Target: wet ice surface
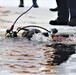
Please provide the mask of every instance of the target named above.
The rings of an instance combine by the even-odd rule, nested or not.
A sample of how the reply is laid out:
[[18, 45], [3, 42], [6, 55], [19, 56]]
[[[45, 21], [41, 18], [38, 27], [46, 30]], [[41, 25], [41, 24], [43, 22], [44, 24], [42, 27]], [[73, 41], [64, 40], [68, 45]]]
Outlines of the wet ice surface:
[[39, 70], [42, 66], [40, 63], [42, 60], [43, 58], [44, 60], [44, 55], [43, 54], [44, 50], [42, 49], [43, 45], [42, 44], [38, 44], [31, 42], [27, 41], [27, 39], [23, 38], [7, 38], [3, 39], [0, 39], [0, 72], [4, 71], [9, 72], [15, 73], [28, 74], [32, 74], [30, 75], [34, 74], [37, 75], [35, 74], [40, 74], [44, 73]]
[[[1, 38], [0, 41], [0, 71], [1, 75], [6, 75], [10, 74], [9, 75], [14, 73], [27, 75], [51, 75], [49, 74], [56, 75], [74, 75], [76, 74], [75, 69], [76, 71], [76, 65], [75, 67], [76, 63], [75, 62], [76, 57], [75, 53], [73, 56], [72, 54], [72, 57], [68, 59], [68, 62], [62, 63], [63, 64], [57, 66], [51, 65], [51, 63], [49, 63], [54, 59], [54, 55], [53, 54], [55, 49], [50, 47], [46, 47], [45, 44], [47, 43], [42, 43], [35, 41], [36, 42], [30, 41], [29, 42], [26, 38], [22, 38], [22, 37], [20, 38]], [[57, 63], [52, 63], [54, 64], [55, 64]], [[48, 62], [49, 60], [50, 62]], [[7, 74], [4, 74], [5, 73]]]
[[25, 41], [25, 39], [17, 39], [19, 38], [16, 39], [12, 38], [14, 39], [8, 38], [4, 39], [2, 39], [0, 43], [1, 48], [0, 49], [1, 49], [0, 56], [0, 60], [1, 58], [0, 62], [1, 70], [3, 69], [6, 70], [4, 69], [9, 70], [14, 72], [18, 72], [22, 73], [20, 72], [29, 74], [32, 73], [30, 74], [34, 73], [33, 74], [40, 71], [36, 70], [40, 67], [39, 63], [41, 59], [41, 55], [40, 50], [41, 50], [40, 46], [37, 46], [37, 47], [28, 41]]

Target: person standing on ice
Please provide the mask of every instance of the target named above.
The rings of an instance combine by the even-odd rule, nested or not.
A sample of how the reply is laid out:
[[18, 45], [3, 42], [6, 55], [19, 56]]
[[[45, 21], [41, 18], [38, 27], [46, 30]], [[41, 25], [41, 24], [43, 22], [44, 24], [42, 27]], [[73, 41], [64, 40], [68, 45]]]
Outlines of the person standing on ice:
[[[76, 0], [59, 0], [58, 7], [58, 15], [57, 19], [53, 20], [52, 20], [48, 23], [51, 25], [58, 26], [56, 25], [60, 26], [64, 26], [62, 25], [69, 26], [76, 26]], [[70, 18], [70, 19], [69, 20], [69, 18]]]
[[[37, 8], [39, 7], [37, 3], [37, 0], [32, 0], [32, 1], [34, 5], [34, 6], [32, 7]], [[24, 0], [20, 0], [20, 3], [19, 7], [24, 7]]]

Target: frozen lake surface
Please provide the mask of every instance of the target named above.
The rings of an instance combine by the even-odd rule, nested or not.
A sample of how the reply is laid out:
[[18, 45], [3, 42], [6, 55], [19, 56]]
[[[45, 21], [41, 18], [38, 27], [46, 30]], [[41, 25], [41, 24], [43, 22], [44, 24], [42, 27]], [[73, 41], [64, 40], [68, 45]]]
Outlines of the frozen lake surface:
[[[60, 64], [61, 65], [54, 65], [56, 66], [48, 65], [53, 63], [51, 62], [54, 58], [55, 55], [51, 55], [54, 53], [54, 49], [49, 47], [45, 47], [46, 43], [39, 42], [35, 41], [36, 42], [30, 41], [29, 41], [25, 38], [7, 38], [6, 39], [5, 34], [7, 28], [8, 30], [18, 16], [26, 10], [32, 5], [32, 1], [30, 0], [25, 1], [25, 8], [18, 8], [19, 2], [18, 0], [0, 0], [0, 6], [4, 6], [4, 8], [0, 8], [0, 75], [51, 75], [76, 75], [76, 55], [75, 53], [70, 56], [65, 62]], [[57, 12], [53, 12], [49, 11], [49, 8], [54, 7], [56, 7], [55, 1], [51, 0], [39, 0], [38, 3], [40, 8], [36, 9], [34, 8], [32, 9], [26, 14], [19, 19], [16, 24], [15, 29], [19, 27], [25, 26], [28, 25], [36, 25], [44, 27], [50, 30], [53, 28], [57, 28], [59, 31], [59, 33], [65, 33], [63, 32], [70, 33], [75, 33], [76, 31], [76, 27], [62, 26], [55, 26], [49, 25], [49, 21], [52, 19], [55, 19], [57, 16]], [[62, 53], [67, 53], [64, 51], [62, 50]], [[42, 4], [44, 5], [46, 6], [42, 6]], [[59, 57], [61, 56], [60, 54]], [[65, 54], [64, 55], [65, 57]]]

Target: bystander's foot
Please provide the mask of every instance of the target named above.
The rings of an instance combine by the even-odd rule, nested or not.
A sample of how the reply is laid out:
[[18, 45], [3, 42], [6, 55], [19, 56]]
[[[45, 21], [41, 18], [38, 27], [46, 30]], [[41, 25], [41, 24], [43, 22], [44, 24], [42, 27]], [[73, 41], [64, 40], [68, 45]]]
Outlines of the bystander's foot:
[[70, 26], [76, 26], [76, 21], [69, 21], [68, 24]]
[[38, 8], [39, 6], [38, 7], [37, 3], [33, 5], [34, 8]]
[[49, 23], [49, 24], [54, 25], [61, 25], [59, 26], [63, 25], [67, 25], [69, 23], [65, 22], [60, 22], [56, 20], [51, 20]]
[[19, 7], [24, 7], [24, 4], [20, 4]]
[[58, 11], [58, 7], [54, 8], [55, 9], [51, 8], [48, 10], [53, 11]]

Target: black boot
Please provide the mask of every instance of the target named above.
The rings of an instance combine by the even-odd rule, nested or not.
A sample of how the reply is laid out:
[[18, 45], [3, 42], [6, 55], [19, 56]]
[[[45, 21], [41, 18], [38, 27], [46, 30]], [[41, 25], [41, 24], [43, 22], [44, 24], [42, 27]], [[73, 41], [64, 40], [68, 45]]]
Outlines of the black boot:
[[58, 7], [54, 8], [51, 8], [48, 10], [53, 11], [58, 11]]
[[57, 25], [61, 26], [66, 25], [69, 23], [67, 22], [60, 22], [57, 20], [52, 20], [48, 23], [51, 25], [56, 25], [57, 27]]
[[32, 0], [34, 5], [33, 6], [34, 8], [38, 8], [39, 7], [37, 3], [37, 0]]
[[24, 1], [22, 0], [20, 0], [20, 4], [19, 7], [24, 7]]

